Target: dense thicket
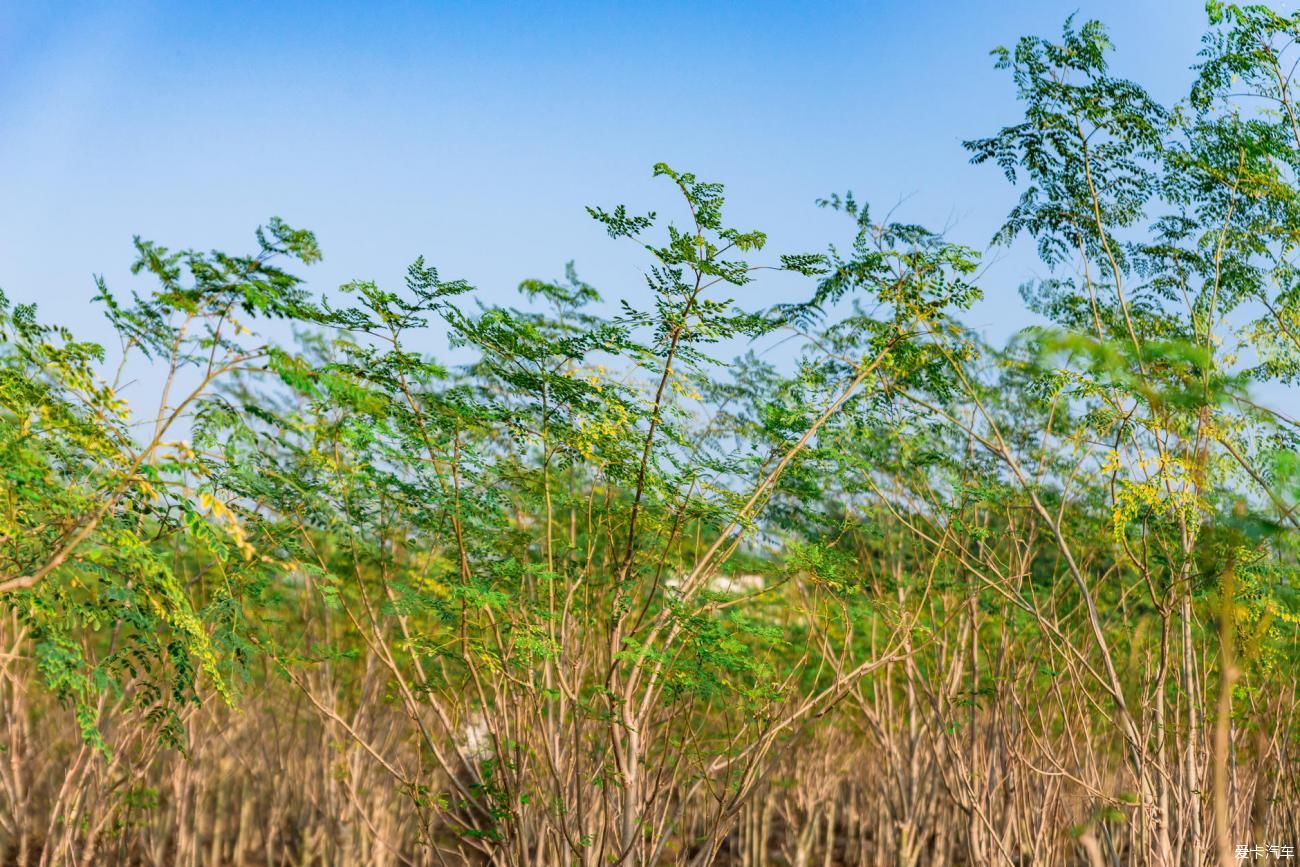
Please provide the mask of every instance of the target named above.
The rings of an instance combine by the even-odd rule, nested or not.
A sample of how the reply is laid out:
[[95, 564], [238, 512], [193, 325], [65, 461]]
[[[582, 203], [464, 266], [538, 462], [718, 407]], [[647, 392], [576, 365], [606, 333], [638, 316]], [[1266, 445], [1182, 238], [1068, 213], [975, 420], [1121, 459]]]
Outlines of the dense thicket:
[[[7, 864], [306, 865], [1222, 865], [1300, 845], [1298, 420], [1291, 410], [1300, 373], [1300, 131], [1293, 91], [1300, 17], [1214, 4], [1190, 97], [1169, 108], [1108, 71], [1103, 28], [1068, 22], [1059, 41], [1031, 37], [995, 54], [1024, 103], [1024, 121], [967, 144], [976, 163], [995, 162], [1022, 193], [997, 241], [1031, 237], [1053, 276], [1021, 290], [1043, 323], [994, 348], [961, 326], [961, 312], [980, 296], [977, 252], [917, 226], [878, 220], [850, 195], [822, 203], [845, 214], [852, 242], [824, 253], [770, 255], [764, 233], [729, 227], [721, 187], [662, 165], [654, 170], [681, 193], [681, 212], [668, 222], [619, 207], [589, 213], [644, 266], [645, 286], [609, 305], [579, 277], [523, 283], [518, 307], [484, 306], [470, 287], [417, 260], [400, 289], [356, 281], [326, 301], [308, 292], [293, 268], [320, 258], [313, 235], [272, 220], [248, 256], [170, 250], [140, 240], [135, 270], [154, 286], [126, 300], [101, 283], [97, 297], [122, 343], [115, 355], [0, 301], [0, 860]], [[807, 301], [759, 311], [733, 301], [767, 268], [803, 275]], [[162, 387], [147, 408], [121, 372], [145, 358]], [[298, 340], [276, 345], [256, 333], [269, 319], [289, 320]], [[433, 333], [449, 334], [455, 353], [432, 354]]]

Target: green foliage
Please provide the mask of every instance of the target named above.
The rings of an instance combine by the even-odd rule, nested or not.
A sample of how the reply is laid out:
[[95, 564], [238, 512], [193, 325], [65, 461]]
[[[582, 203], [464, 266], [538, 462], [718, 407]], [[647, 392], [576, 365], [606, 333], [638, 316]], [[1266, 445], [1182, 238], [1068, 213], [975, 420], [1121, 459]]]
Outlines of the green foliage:
[[[320, 257], [313, 236], [274, 220], [257, 234], [259, 253], [243, 257], [190, 252], [176, 253], [137, 239], [136, 273], [147, 272], [158, 280], [158, 289], [123, 306], [100, 280], [98, 295], [128, 354], [135, 350], [166, 367], [166, 380], [155, 415], [139, 417], [127, 406], [117, 380], [105, 381], [98, 370], [106, 355], [100, 346], [75, 340], [65, 329], [39, 323], [33, 306], [11, 307], [0, 297], [0, 448], [3, 452], [5, 509], [0, 524], [0, 583], [6, 602], [30, 631], [38, 667], [48, 687], [74, 705], [82, 732], [104, 750], [98, 730], [102, 694], [117, 695], [177, 747], [185, 746], [177, 709], [198, 700], [197, 671], [205, 672], [213, 690], [230, 700], [229, 659], [220, 657], [218, 644], [235, 641], [234, 601], [240, 584], [258, 564], [226, 505], [202, 491], [203, 463], [188, 444], [168, 438], [183, 414], [201, 401], [213, 383], [264, 356], [265, 349], [247, 345], [247, 330], [235, 316], [303, 318], [316, 313], [295, 278], [272, 263], [286, 254], [308, 263]], [[143, 442], [132, 430], [142, 421], [149, 431]]]

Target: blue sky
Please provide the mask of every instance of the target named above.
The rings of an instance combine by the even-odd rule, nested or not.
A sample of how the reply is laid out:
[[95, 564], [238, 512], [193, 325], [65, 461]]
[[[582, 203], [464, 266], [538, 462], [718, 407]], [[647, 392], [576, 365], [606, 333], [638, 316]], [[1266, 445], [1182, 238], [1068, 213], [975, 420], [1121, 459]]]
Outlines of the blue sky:
[[[650, 180], [650, 168], [658, 160], [728, 185], [732, 224], [767, 230], [773, 252], [817, 250], [849, 233], [845, 218], [815, 209], [815, 198], [849, 189], [881, 211], [902, 201], [899, 217], [948, 229], [951, 238], [982, 248], [1016, 196], [996, 169], [968, 164], [961, 140], [991, 133], [1019, 116], [1009, 77], [993, 69], [988, 50], [1031, 31], [1055, 35], [1068, 14], [1105, 19], [1118, 46], [1114, 67], [1170, 101], [1183, 95], [1205, 18], [1198, 0], [1041, 0], [790, 3], [166, 3], [44, 3], [7, 0], [0, 22], [0, 288], [92, 338], [107, 336], [89, 299], [95, 272], [126, 290], [133, 233], [176, 247], [250, 249], [252, 228], [274, 215], [318, 232], [326, 260], [306, 273], [320, 290], [357, 277], [396, 284], [412, 258], [422, 253], [448, 277], [466, 277], [491, 301], [510, 301], [521, 278], [559, 276], [568, 259], [609, 298], [643, 292], [636, 251], [610, 242], [584, 212], [583, 205], [618, 203], [674, 214], [666, 182]], [[1022, 251], [1012, 251], [989, 270], [972, 324], [998, 339], [1027, 322], [1015, 288], [1044, 270]], [[791, 284], [777, 279], [745, 291], [755, 305], [790, 299]]]

